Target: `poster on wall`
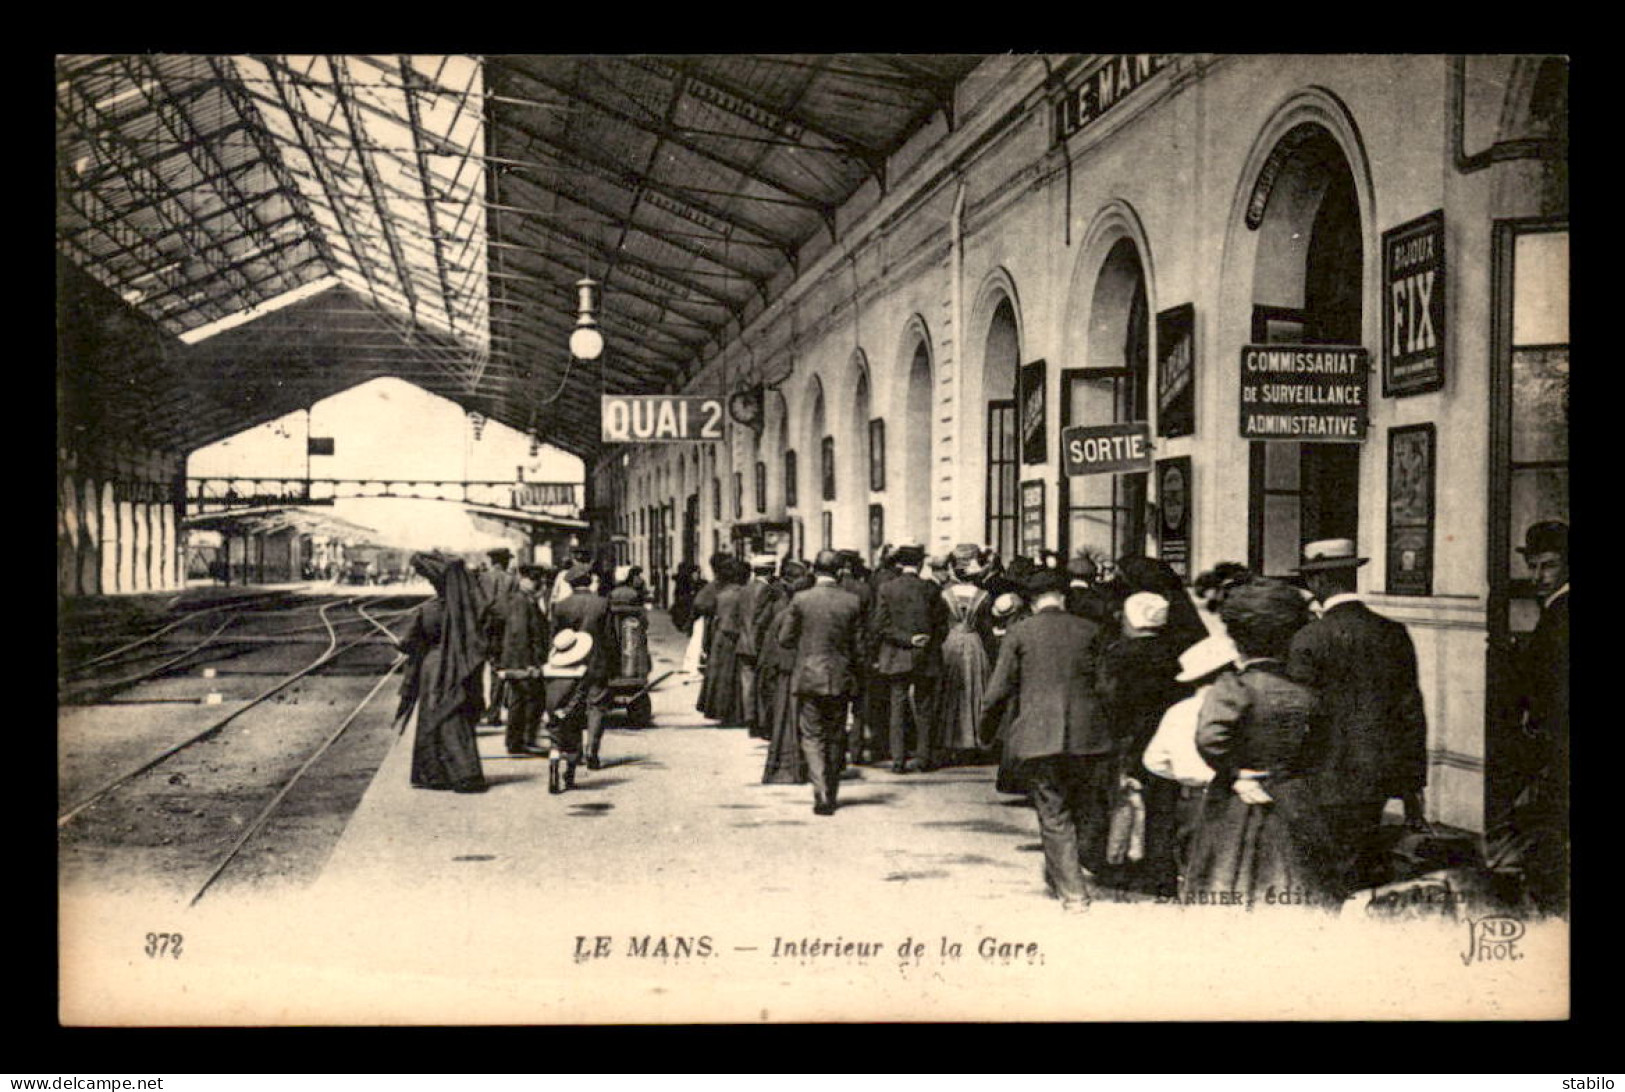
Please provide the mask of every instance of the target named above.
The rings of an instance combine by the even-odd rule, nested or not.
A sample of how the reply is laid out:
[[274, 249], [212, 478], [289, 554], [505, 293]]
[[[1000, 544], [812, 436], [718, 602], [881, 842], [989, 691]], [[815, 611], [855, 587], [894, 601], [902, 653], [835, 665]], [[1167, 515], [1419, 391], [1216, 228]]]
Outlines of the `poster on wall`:
[[884, 535], [884, 515], [883, 504], [870, 504], [868, 511], [868, 530], [869, 546], [871, 551], [878, 551], [885, 542]]
[[1392, 595], [1427, 596], [1432, 595], [1436, 430], [1432, 423], [1392, 428], [1388, 432], [1388, 515], [1387, 522], [1386, 591]]
[[1383, 233], [1383, 318], [1384, 330], [1382, 394], [1389, 397], [1436, 391], [1444, 386], [1446, 329], [1444, 216], [1441, 209]]
[[1046, 387], [1046, 361], [1039, 360], [1023, 365], [1020, 370], [1018, 395], [1020, 408], [1019, 421], [1022, 465], [1042, 464], [1046, 460], [1045, 443], [1046, 436], [1045, 409]]
[[1158, 505], [1157, 534], [1160, 559], [1168, 564], [1184, 580], [1190, 580], [1190, 531], [1192, 459], [1188, 456], [1156, 460], [1156, 475]]
[[1194, 350], [1194, 304], [1185, 304], [1158, 313], [1156, 320], [1157, 360], [1158, 436], [1177, 437], [1191, 435], [1195, 433]]
[[1028, 557], [1037, 558], [1045, 546], [1045, 490], [1043, 480], [1021, 482], [1021, 554]]
[[876, 418], [869, 421], [870, 491], [881, 492], [885, 487], [885, 427], [883, 419]]

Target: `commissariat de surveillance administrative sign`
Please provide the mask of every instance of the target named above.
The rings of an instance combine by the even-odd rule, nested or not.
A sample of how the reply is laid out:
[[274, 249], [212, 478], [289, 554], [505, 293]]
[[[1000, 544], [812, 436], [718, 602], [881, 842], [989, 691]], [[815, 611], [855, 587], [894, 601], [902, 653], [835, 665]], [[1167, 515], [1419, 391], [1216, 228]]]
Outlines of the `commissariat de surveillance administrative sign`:
[[1240, 433], [1249, 440], [1291, 440], [1309, 442], [1362, 442], [1366, 437], [1370, 386], [1370, 353], [1362, 347], [1321, 345], [1245, 345], [1241, 351]]

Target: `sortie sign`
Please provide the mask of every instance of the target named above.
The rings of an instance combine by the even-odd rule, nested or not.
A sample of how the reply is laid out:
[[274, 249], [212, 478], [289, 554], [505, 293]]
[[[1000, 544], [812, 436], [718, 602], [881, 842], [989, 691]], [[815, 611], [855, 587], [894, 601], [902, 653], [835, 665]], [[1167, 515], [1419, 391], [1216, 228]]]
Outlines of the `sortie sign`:
[[1152, 464], [1149, 424], [1145, 422], [1130, 422], [1100, 426], [1075, 426], [1062, 430], [1063, 464], [1067, 476], [1150, 471]]
[[1307, 442], [1360, 442], [1365, 440], [1369, 402], [1370, 372], [1369, 353], [1362, 347], [1322, 345], [1245, 345], [1241, 351], [1240, 434], [1249, 440], [1291, 440]]
[[723, 439], [724, 401], [721, 397], [686, 396], [603, 396], [601, 404], [601, 435], [605, 442], [624, 443], [682, 441], [719, 441]]

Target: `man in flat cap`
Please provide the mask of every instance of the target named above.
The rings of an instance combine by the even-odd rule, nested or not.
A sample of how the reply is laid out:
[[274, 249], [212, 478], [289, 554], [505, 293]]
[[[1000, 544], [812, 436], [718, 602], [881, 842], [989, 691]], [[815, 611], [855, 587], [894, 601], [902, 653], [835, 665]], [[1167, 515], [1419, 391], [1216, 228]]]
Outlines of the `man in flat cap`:
[[1011, 626], [1000, 645], [997, 661], [982, 702], [981, 735], [985, 743], [999, 731], [1004, 707], [1012, 698], [1018, 702], [1016, 714], [1004, 727], [1006, 751], [1029, 790], [1038, 817], [1048, 886], [1068, 913], [1088, 909], [1090, 873], [1102, 865], [1109, 817], [1109, 793], [1116, 768], [1113, 732], [1095, 687], [1103, 633], [1101, 625], [1065, 611], [1068, 576], [1058, 570], [1041, 569], [1027, 581], [1035, 613]]
[[1389, 798], [1401, 797], [1409, 824], [1423, 824], [1422, 794], [1427, 772], [1427, 727], [1414, 646], [1405, 626], [1371, 611], [1356, 594], [1357, 569], [1369, 560], [1358, 556], [1352, 539], [1332, 539], [1307, 543], [1297, 573], [1320, 605], [1320, 617], [1294, 635], [1289, 654], [1289, 676], [1316, 691], [1326, 720], [1328, 745], [1322, 772], [1330, 837], [1341, 857], [1337, 868], [1347, 893], [1388, 881], [1380, 840], [1383, 810]]
[[1569, 784], [1569, 525], [1559, 521], [1540, 521], [1527, 528], [1522, 552], [1541, 611], [1534, 630], [1519, 641], [1516, 684], [1519, 716], [1519, 743], [1514, 761], [1520, 789], [1512, 807], [1512, 826], [1521, 845], [1520, 857], [1528, 893], [1541, 910], [1560, 913], [1566, 905]]
[[795, 650], [791, 687], [799, 705], [799, 729], [802, 751], [814, 792], [814, 813], [825, 817], [835, 813], [840, 776], [845, 762], [847, 705], [855, 692], [853, 668], [863, 643], [862, 607], [856, 596], [837, 587], [840, 559], [833, 550], [821, 550], [813, 562], [815, 585], [793, 596], [778, 637], [782, 648]]
[[928, 769], [935, 756], [935, 696], [940, 668], [940, 649], [948, 628], [948, 612], [938, 584], [922, 579], [919, 572], [925, 558], [924, 547], [904, 544], [892, 555], [899, 574], [879, 587], [874, 612], [875, 633], [878, 644], [877, 673], [886, 679], [889, 690], [889, 730], [893, 773], [907, 773]]

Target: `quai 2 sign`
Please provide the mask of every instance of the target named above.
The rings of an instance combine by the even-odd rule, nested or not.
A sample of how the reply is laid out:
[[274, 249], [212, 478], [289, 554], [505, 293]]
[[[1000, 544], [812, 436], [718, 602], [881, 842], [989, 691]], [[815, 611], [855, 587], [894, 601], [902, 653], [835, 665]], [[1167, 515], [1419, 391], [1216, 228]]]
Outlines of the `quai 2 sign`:
[[691, 396], [603, 396], [601, 402], [601, 433], [603, 441], [618, 443], [685, 441], [723, 441], [724, 399], [717, 397]]

